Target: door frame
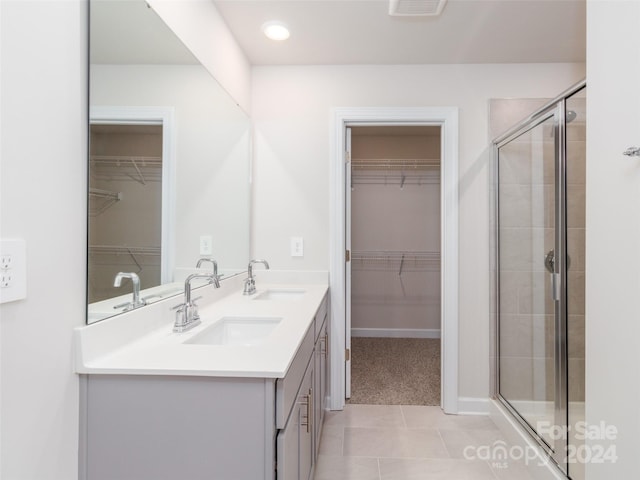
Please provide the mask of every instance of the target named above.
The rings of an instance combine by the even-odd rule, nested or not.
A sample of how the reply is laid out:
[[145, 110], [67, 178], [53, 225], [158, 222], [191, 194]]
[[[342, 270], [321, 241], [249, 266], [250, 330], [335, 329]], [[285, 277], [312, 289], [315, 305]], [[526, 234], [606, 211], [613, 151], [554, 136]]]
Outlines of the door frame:
[[89, 124], [134, 125], [162, 125], [162, 184], [161, 217], [161, 283], [167, 283], [172, 281], [175, 262], [175, 223], [176, 213], [175, 209], [176, 151], [174, 120], [174, 107], [90, 106], [89, 119]]
[[345, 262], [346, 208], [345, 133], [347, 126], [403, 126], [412, 125], [441, 127], [441, 333], [441, 376], [442, 380], [441, 405], [445, 413], [458, 414], [458, 341], [459, 289], [458, 278], [459, 246], [458, 145], [458, 107], [349, 107], [333, 109], [332, 114], [330, 177], [330, 276], [331, 320], [330, 364], [331, 374], [329, 406], [331, 410], [342, 410], [345, 404], [346, 378], [345, 364], [346, 320], [346, 266]]

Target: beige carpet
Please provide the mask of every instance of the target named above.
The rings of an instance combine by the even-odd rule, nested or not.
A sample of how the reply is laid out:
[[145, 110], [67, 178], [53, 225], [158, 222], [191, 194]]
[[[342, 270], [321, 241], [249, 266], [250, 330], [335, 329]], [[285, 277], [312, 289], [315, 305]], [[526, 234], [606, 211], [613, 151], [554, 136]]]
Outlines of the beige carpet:
[[348, 403], [357, 404], [407, 405], [440, 405], [440, 339], [375, 338], [353, 337], [351, 345], [351, 397]]

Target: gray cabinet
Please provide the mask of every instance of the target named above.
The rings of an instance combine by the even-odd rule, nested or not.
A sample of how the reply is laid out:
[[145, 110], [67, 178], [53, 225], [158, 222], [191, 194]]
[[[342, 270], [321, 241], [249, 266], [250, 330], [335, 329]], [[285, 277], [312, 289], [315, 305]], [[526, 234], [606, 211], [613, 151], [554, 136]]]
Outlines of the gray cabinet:
[[313, 375], [313, 366], [311, 362], [300, 386], [300, 390], [292, 409], [291, 414], [284, 429], [279, 431], [277, 441], [277, 479], [301, 479], [308, 480], [311, 475], [313, 463], [313, 418], [311, 410], [313, 399], [312, 379]]
[[[301, 358], [296, 357], [297, 362], [304, 363], [305, 369], [292, 402], [288, 411], [288, 415], [284, 427], [278, 431], [276, 452], [277, 464], [277, 480], [309, 480], [313, 471], [314, 459], [314, 412], [313, 408], [314, 398], [314, 374], [313, 349], [308, 354]], [[280, 399], [287, 396], [282, 392], [290, 381], [290, 375], [295, 375], [301, 366], [294, 361], [287, 376], [281, 381], [279, 380], [276, 388], [277, 392], [276, 409], [280, 403]], [[313, 338], [313, 328], [307, 335], [310, 342]]]
[[304, 337], [284, 378], [240, 378], [158, 375], [117, 375], [99, 374], [81, 375], [81, 414], [79, 480], [126, 480], [187, 478], [191, 480], [310, 480], [313, 474], [325, 404], [328, 367], [328, 311], [325, 299], [320, 306]]
[[[314, 458], [316, 458], [319, 447], [320, 439], [326, 406], [326, 401], [328, 381], [328, 363], [329, 351], [328, 320], [325, 312], [325, 316], [321, 321], [322, 324], [319, 330], [315, 345], [314, 354], [314, 422], [315, 427], [314, 438]], [[320, 321], [317, 316], [316, 322]]]
[[[328, 313], [326, 299], [320, 306], [314, 319], [313, 326], [307, 333], [285, 378], [277, 381], [276, 396], [277, 423], [287, 419], [283, 427], [279, 430], [276, 451], [278, 480], [308, 480], [312, 477], [318, 450], [326, 402], [328, 379]], [[296, 389], [296, 395], [291, 394]]]
[[80, 479], [95, 480], [139, 480], [143, 479], [164, 480], [186, 479], [193, 480], [273, 480], [275, 476], [275, 429], [273, 424], [274, 382], [269, 379], [259, 379], [137, 375], [82, 375], [81, 383]]

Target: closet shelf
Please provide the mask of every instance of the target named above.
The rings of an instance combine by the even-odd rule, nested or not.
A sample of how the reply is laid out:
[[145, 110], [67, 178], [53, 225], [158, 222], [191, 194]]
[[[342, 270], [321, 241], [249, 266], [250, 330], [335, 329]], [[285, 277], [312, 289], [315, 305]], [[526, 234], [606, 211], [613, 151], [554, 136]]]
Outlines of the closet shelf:
[[440, 159], [438, 158], [396, 159], [398, 158], [388, 159], [376, 159], [352, 158], [350, 163], [354, 170], [421, 170], [440, 169]]
[[352, 187], [359, 184], [370, 185], [384, 185], [404, 187], [406, 185], [440, 185], [440, 172], [433, 169], [433, 171], [415, 171], [410, 172], [396, 171], [375, 171], [377, 172], [366, 171], [366, 173], [356, 172], [352, 172], [351, 183]]
[[420, 271], [431, 271], [436, 272], [440, 270], [440, 252], [432, 251], [353, 251], [351, 255], [352, 264], [352, 268], [362, 270], [372, 270], [389, 271], [394, 272], [400, 275], [404, 272], [411, 271], [415, 272]]
[[114, 204], [122, 199], [122, 194], [119, 192], [115, 192], [94, 188], [89, 188], [90, 208], [89, 210], [90, 216], [97, 216], [105, 211]]
[[140, 255], [161, 255], [161, 247], [149, 246], [140, 246], [136, 247], [119, 245], [89, 245], [89, 253], [104, 254], [130, 254], [132, 253]]
[[[129, 259], [128, 263], [136, 265], [138, 274], [143, 271], [143, 264], [147, 266], [152, 265], [159, 264], [158, 258], [161, 254], [161, 247], [151, 246], [136, 246], [136, 247], [121, 245], [90, 245], [88, 250], [90, 256], [95, 260], [97, 256], [109, 258], [106, 255], [114, 255], [117, 257], [121, 257], [125, 256]], [[113, 265], [112, 260], [105, 263], [97, 262], [93, 259], [93, 264]], [[142, 257], [147, 260], [142, 260], [137, 257]]]
[[162, 158], [155, 156], [120, 156], [98, 155], [90, 155], [90, 169], [92, 177], [110, 180], [133, 180], [145, 185], [147, 181], [160, 181], [162, 178]]

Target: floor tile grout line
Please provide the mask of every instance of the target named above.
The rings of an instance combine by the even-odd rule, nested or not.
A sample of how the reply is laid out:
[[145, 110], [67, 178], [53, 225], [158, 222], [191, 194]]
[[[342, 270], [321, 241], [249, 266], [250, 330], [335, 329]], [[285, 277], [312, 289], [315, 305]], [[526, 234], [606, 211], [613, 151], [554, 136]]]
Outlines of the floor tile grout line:
[[449, 458], [453, 458], [450, 451], [446, 444], [446, 443], [443, 438], [439, 428], [434, 429], [436, 430], [444, 448], [447, 453], [448, 457]]

